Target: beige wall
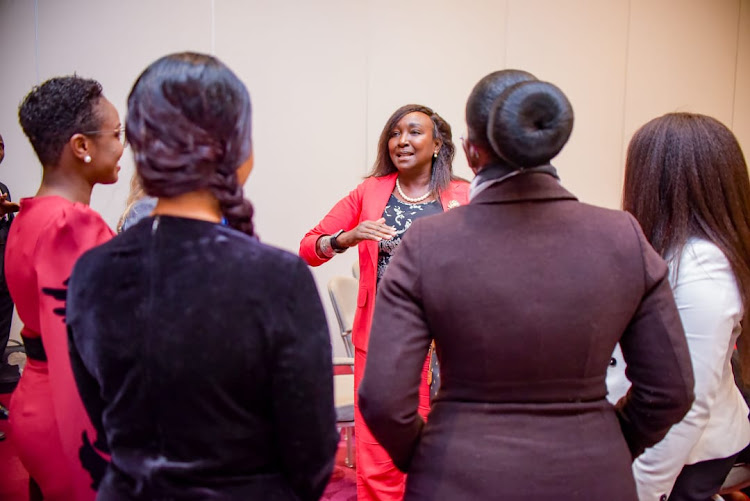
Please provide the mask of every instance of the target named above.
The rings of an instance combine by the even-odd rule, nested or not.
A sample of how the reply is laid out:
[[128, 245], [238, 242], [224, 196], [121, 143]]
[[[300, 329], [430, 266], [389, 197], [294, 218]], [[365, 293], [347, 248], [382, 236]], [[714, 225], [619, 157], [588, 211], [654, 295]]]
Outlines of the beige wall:
[[[750, 151], [750, 0], [468, 0], [460, 1], [392, 0], [129, 0], [0, 0], [0, 44], [4, 60], [0, 101], [0, 130], [6, 141], [6, 159], [0, 168], [0, 178], [10, 186], [15, 198], [33, 195], [40, 180], [40, 168], [17, 122], [17, 105], [32, 85], [52, 76], [75, 72], [101, 81], [109, 98], [124, 116], [127, 93], [138, 73], [155, 58], [180, 49], [213, 52], [230, 65], [246, 83], [253, 97], [256, 167], [245, 189], [256, 208], [256, 225], [263, 240], [295, 252], [301, 236], [340, 198], [357, 184], [374, 160], [377, 138], [386, 119], [395, 108], [410, 101], [430, 105], [451, 123], [456, 138], [465, 132], [462, 107], [474, 83], [489, 71], [509, 67], [525, 69], [560, 86], [569, 96], [576, 114], [576, 125], [569, 144], [555, 162], [566, 185], [584, 201], [618, 208], [625, 147], [634, 130], [649, 119], [669, 111], [690, 110], [715, 116], [733, 128], [746, 152]], [[92, 204], [113, 226], [124, 206], [133, 161], [126, 149], [120, 184], [95, 189]], [[314, 271], [329, 317], [332, 333], [338, 333], [324, 285], [331, 276], [348, 273], [357, 253], [349, 251]], [[470, 174], [460, 149], [454, 166], [458, 174], [468, 178]], [[340, 354], [341, 344], [337, 338], [333, 345]]]

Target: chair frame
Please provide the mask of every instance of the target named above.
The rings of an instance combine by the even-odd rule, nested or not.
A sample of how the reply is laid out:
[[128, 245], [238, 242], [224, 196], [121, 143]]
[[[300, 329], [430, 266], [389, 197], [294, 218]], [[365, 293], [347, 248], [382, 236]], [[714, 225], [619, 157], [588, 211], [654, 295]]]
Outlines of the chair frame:
[[350, 357], [334, 357], [333, 366], [349, 366], [352, 370], [352, 374], [348, 374], [334, 375], [334, 385], [339, 384], [349, 386], [341, 391], [334, 394], [345, 393], [346, 395], [343, 399], [337, 398], [335, 403], [337, 414], [337, 427], [340, 433], [343, 429], [346, 446], [345, 466], [353, 468], [355, 464], [353, 445], [353, 436], [354, 426], [353, 411], [351, 420], [339, 420], [338, 415], [340, 410], [346, 409], [346, 407], [354, 405], [353, 366], [355, 360]]
[[[328, 281], [328, 289], [331, 300], [347, 355], [347, 357], [334, 357], [334, 366], [351, 366], [352, 374], [333, 376], [339, 379], [337, 384], [350, 384], [351, 388], [342, 389], [339, 393], [345, 395], [336, 402], [337, 412], [349, 406], [354, 406], [354, 390], [353, 376], [354, 358], [354, 349], [351, 338], [353, 320], [356, 309], [357, 296], [359, 285], [358, 280], [352, 277], [337, 276]], [[337, 421], [338, 430], [343, 431], [346, 444], [346, 453], [345, 466], [354, 467], [355, 462], [354, 458], [353, 443], [354, 422], [352, 413], [352, 420]], [[346, 381], [342, 378], [346, 376]]]
[[337, 276], [330, 279], [327, 286], [330, 297], [339, 326], [342, 339], [348, 357], [354, 357], [354, 349], [352, 341], [352, 327], [356, 306], [357, 296], [359, 285], [358, 281], [352, 277]]

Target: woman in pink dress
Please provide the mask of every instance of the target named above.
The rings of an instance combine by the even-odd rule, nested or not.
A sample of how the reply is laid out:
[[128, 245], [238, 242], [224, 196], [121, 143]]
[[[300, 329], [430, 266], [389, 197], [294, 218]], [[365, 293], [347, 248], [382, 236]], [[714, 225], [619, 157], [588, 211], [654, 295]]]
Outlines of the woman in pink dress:
[[75, 261], [85, 251], [110, 239], [113, 233], [101, 216], [88, 206], [93, 186], [98, 183], [109, 184], [117, 180], [123, 145], [124, 130], [115, 107], [103, 96], [101, 85], [95, 81], [74, 76], [53, 78], [32, 89], [19, 107], [19, 120], [43, 167], [42, 182], [35, 196], [20, 200], [20, 210], [9, 233], [5, 259], [5, 269], [8, 287], [23, 325], [21, 333], [29, 360], [10, 403], [11, 429], [22, 463], [39, 486], [46, 501], [94, 500], [96, 479], [107, 464], [94, 449], [96, 438], [78, 395], [70, 365], [64, 315], [66, 284]]

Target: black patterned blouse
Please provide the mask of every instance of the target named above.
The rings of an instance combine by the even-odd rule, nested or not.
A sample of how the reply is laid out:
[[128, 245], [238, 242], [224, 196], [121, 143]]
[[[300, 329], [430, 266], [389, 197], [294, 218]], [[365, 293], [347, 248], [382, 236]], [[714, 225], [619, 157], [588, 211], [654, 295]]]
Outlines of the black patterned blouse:
[[379, 242], [378, 262], [377, 271], [377, 281], [378, 285], [389, 262], [400, 242], [403, 235], [415, 220], [422, 217], [443, 212], [442, 206], [438, 200], [434, 200], [430, 202], [414, 204], [400, 201], [392, 193], [382, 215], [386, 224], [396, 229], [396, 234], [391, 240], [383, 240]]

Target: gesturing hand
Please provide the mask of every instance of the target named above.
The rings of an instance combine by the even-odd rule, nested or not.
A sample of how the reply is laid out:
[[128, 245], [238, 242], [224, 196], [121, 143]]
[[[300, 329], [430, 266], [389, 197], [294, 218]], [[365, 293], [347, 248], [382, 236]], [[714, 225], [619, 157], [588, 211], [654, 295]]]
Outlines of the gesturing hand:
[[337, 242], [346, 247], [351, 247], [356, 245], [363, 240], [371, 240], [378, 241], [392, 239], [396, 234], [396, 229], [385, 224], [385, 219], [381, 218], [375, 221], [371, 220], [363, 221], [357, 226], [351, 230], [343, 233], [337, 238]]
[[8, 201], [6, 194], [0, 194], [0, 216], [4, 216], [7, 214], [17, 212], [20, 208], [19, 204], [14, 202]]

